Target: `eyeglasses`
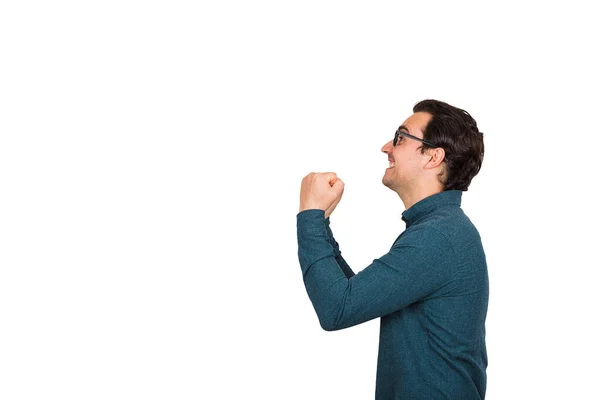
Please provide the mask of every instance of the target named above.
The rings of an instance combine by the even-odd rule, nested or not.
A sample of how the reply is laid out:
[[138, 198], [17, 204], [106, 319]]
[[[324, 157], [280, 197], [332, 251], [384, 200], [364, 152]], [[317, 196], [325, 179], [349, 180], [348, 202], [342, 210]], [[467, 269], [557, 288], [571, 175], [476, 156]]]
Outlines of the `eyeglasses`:
[[396, 146], [398, 139], [400, 135], [406, 137], [413, 139], [428, 145], [432, 147], [441, 147], [432, 143], [419, 138], [402, 131], [401, 132], [399, 128], [395, 133], [393, 144], [393, 146]]

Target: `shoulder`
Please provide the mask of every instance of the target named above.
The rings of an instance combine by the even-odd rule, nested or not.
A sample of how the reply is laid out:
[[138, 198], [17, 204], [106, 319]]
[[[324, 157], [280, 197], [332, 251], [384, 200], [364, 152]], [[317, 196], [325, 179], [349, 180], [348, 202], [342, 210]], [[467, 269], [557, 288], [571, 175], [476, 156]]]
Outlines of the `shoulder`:
[[452, 243], [449, 239], [447, 234], [441, 226], [433, 221], [424, 221], [408, 228], [403, 232], [401, 236], [396, 242], [393, 247], [411, 247], [420, 249], [428, 253], [435, 253], [439, 252], [447, 254], [448, 251], [452, 251]]
[[421, 223], [430, 229], [435, 230], [442, 235], [453, 244], [465, 240], [470, 241], [475, 239], [479, 239], [479, 235], [475, 226], [461, 208], [457, 207], [449, 207], [433, 214]]
[[445, 207], [429, 215], [422, 220], [406, 229], [403, 233], [401, 238], [394, 244], [407, 245], [416, 245], [426, 248], [430, 251], [437, 249], [443, 251], [447, 254], [448, 251], [459, 252], [467, 243], [482, 242], [477, 229], [460, 207]]

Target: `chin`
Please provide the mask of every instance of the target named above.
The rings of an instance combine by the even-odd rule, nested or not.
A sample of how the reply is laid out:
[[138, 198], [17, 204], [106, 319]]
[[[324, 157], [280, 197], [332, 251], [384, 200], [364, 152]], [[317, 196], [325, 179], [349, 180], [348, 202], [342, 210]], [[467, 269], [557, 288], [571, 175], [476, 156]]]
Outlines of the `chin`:
[[389, 180], [391, 179], [386, 179], [386, 177], [383, 177], [382, 180], [382, 184], [387, 187], [393, 190], [393, 181]]

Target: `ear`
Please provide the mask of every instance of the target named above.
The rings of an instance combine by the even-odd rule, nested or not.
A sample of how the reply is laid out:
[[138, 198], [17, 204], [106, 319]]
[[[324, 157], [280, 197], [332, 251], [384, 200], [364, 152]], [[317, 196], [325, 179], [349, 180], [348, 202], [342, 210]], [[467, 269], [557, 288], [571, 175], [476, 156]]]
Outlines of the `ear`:
[[432, 149], [428, 149], [426, 153], [430, 157], [428, 161], [426, 163], [424, 167], [424, 168], [428, 169], [432, 169], [436, 168], [441, 165], [444, 159], [445, 155], [445, 150], [440, 147]]

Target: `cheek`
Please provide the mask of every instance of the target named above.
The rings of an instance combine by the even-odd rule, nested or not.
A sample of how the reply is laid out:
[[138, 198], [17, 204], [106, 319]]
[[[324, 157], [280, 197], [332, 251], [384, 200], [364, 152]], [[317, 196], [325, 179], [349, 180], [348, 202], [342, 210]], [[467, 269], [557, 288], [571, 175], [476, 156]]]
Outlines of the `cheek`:
[[402, 159], [402, 161], [401, 166], [406, 170], [412, 171], [415, 170], [419, 169], [419, 163], [418, 159], [407, 154], [406, 153]]

